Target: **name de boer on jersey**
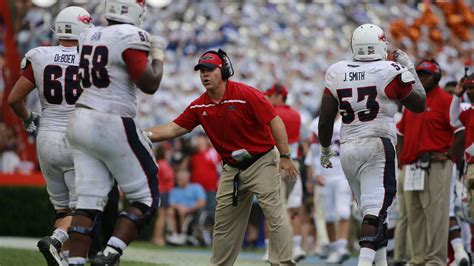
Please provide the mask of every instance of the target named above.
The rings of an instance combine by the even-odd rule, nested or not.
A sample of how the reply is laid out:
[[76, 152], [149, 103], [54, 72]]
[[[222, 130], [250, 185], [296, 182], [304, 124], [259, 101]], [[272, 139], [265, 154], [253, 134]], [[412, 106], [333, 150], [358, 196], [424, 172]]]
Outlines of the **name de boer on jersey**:
[[61, 63], [71, 64], [75, 64], [75, 58], [76, 56], [72, 54], [55, 54], [54, 57], [54, 62]]

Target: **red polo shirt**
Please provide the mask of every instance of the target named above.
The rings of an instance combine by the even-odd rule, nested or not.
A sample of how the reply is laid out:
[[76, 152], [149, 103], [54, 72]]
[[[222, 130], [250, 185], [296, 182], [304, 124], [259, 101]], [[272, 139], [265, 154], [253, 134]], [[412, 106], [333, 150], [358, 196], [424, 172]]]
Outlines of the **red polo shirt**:
[[221, 163], [220, 158], [214, 148], [210, 148], [203, 151], [199, 151], [192, 155], [190, 159], [191, 178], [191, 182], [200, 184], [206, 192], [213, 192], [217, 191], [219, 175], [217, 170], [217, 166]]
[[414, 113], [405, 108], [403, 112], [402, 118], [397, 125], [398, 134], [403, 136], [403, 145], [399, 160], [403, 164], [410, 164], [416, 161], [421, 154], [431, 151], [442, 152], [447, 152], [452, 144], [454, 133], [464, 128], [453, 128], [450, 124], [449, 109], [452, 97], [442, 89], [438, 86], [427, 94], [425, 113]]
[[301, 122], [301, 118], [299, 113], [288, 105], [277, 105], [279, 106], [275, 106], [276, 111], [278, 115], [282, 120], [285, 126], [288, 136], [288, 143], [292, 144], [299, 141]]
[[[471, 146], [474, 145], [474, 110], [472, 106], [469, 109], [462, 111], [459, 118], [462, 123], [465, 127], [465, 139], [465, 149], [467, 149]], [[468, 164], [469, 163], [474, 163], [474, 157], [470, 155], [470, 154], [466, 152], [466, 156]]]
[[242, 83], [235, 82], [228, 80], [225, 92], [220, 102], [217, 103], [211, 100], [206, 92], [190, 104], [174, 121], [178, 125], [190, 131], [198, 125], [202, 125], [210, 140], [219, 154], [225, 162], [235, 163], [230, 154], [236, 150], [245, 149], [252, 154], [262, 153], [268, 151], [275, 145], [269, 125], [270, 121], [277, 116], [276, 110], [266, 98], [262, 92], [256, 89]]

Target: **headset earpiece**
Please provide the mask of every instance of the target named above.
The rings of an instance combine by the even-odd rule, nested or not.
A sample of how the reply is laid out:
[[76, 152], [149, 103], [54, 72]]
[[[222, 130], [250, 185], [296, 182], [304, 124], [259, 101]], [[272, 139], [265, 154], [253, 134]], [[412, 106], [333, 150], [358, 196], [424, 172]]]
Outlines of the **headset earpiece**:
[[231, 61], [230, 60], [226, 53], [226, 52], [221, 49], [220, 48], [217, 52], [217, 54], [222, 60], [223, 61], [223, 65], [221, 69], [222, 77], [225, 80], [229, 79], [230, 77], [234, 75], [234, 72]]

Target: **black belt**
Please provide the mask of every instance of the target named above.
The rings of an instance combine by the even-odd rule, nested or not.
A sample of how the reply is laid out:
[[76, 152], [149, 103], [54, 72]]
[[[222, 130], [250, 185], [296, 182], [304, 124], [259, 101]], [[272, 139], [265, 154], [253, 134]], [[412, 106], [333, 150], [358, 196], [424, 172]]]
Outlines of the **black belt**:
[[273, 147], [267, 151], [263, 153], [256, 154], [252, 154], [252, 157], [241, 162], [235, 163], [230, 163], [226, 162], [224, 163], [234, 168], [238, 168], [238, 173], [234, 176], [233, 181], [233, 189], [232, 204], [233, 206], [237, 206], [238, 198], [238, 191], [240, 182], [239, 179], [240, 173], [248, 168], [259, 159], [272, 150], [273, 150]]

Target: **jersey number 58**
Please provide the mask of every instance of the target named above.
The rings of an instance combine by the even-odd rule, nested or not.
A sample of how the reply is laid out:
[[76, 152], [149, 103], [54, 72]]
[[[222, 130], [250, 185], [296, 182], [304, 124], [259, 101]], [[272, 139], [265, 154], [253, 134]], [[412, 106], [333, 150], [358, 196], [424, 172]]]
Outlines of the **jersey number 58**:
[[106, 67], [108, 63], [108, 48], [105, 46], [98, 46], [94, 47], [89, 45], [84, 45], [81, 52], [79, 68], [79, 75], [80, 75], [83, 88], [88, 88], [92, 85], [98, 88], [105, 88], [110, 85], [110, 81], [108, 72]]

